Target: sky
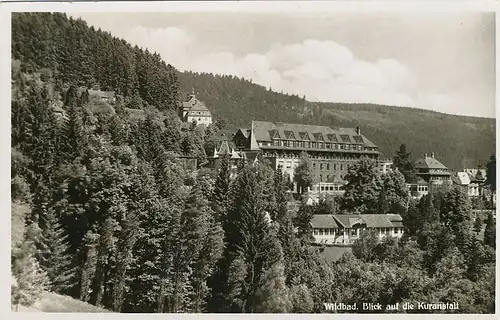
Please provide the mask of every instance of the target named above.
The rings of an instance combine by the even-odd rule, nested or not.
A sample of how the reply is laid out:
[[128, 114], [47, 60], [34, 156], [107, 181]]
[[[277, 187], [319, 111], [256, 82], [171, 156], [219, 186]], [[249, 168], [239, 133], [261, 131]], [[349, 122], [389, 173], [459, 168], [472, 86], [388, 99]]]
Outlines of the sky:
[[89, 23], [131, 43], [159, 53], [165, 61], [180, 70], [233, 75], [247, 79], [275, 90], [306, 97], [309, 101], [374, 103], [428, 109], [446, 113], [495, 118], [495, 13], [467, 12], [444, 12], [440, 13], [418, 12], [366, 12], [264, 13], [226, 12], [92, 13], [71, 13]]

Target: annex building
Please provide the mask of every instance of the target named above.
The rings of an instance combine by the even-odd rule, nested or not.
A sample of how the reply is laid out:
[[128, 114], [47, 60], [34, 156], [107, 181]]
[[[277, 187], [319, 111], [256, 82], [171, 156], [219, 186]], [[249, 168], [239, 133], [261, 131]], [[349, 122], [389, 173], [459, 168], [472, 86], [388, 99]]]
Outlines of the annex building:
[[380, 240], [387, 236], [397, 238], [402, 238], [404, 231], [403, 218], [398, 214], [338, 214], [336, 215], [314, 215], [310, 223], [315, 243], [327, 245], [352, 245], [360, 236], [362, 231], [367, 230], [374, 231]]

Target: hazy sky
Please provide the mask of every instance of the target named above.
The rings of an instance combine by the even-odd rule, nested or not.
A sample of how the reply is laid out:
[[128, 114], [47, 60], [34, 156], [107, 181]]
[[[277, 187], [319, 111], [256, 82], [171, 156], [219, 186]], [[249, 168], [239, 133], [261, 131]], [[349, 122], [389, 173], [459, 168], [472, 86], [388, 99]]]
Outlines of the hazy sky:
[[366, 102], [423, 108], [449, 113], [489, 117], [495, 117], [495, 17], [493, 13], [368, 13], [340, 12], [293, 14], [231, 12], [227, 13], [95, 13], [75, 14], [88, 22], [132, 43], [160, 53], [164, 60], [179, 69], [236, 75], [273, 89], [305, 96], [309, 101]]

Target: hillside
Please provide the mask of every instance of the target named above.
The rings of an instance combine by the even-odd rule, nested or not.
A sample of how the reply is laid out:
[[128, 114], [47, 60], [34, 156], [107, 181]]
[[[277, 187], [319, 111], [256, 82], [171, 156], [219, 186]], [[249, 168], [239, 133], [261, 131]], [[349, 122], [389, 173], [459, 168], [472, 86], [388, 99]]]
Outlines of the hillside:
[[125, 97], [126, 106], [133, 109], [140, 109], [151, 105], [162, 111], [175, 109], [176, 102], [186, 93], [195, 90], [199, 98], [205, 102], [216, 118], [226, 118], [229, 127], [247, 126], [253, 120], [264, 120], [350, 127], [359, 125], [363, 133], [378, 145], [384, 157], [391, 157], [400, 144], [405, 143], [414, 158], [432, 152], [446, 165], [454, 170], [486, 163], [489, 155], [495, 152], [495, 119], [490, 119], [449, 115], [425, 110], [366, 104], [324, 103], [311, 103], [303, 97], [278, 93], [244, 79], [228, 76], [179, 72], [155, 53], [136, 47], [107, 33], [88, 26], [85, 21], [71, 19], [60, 13], [15, 13], [12, 20], [12, 58], [22, 61], [21, 71], [26, 72], [43, 71], [54, 78], [56, 92], [70, 84], [113, 90]]
[[406, 144], [414, 158], [433, 151], [445, 165], [457, 171], [465, 166], [472, 167], [486, 163], [489, 155], [495, 152], [495, 119], [459, 116], [418, 109], [367, 104], [325, 103], [313, 103], [297, 96], [274, 92], [245, 80], [234, 77], [184, 72], [179, 75], [184, 93], [194, 88], [200, 99], [204, 101], [216, 117], [224, 118], [235, 127], [248, 126], [251, 120], [263, 120], [302, 123], [346, 127], [360, 126], [363, 133], [377, 144], [385, 157], [392, 157], [395, 151], [402, 143]]
[[66, 313], [70, 312], [93, 313], [105, 313], [110, 311], [100, 308], [94, 306], [90, 304], [65, 296], [50, 292], [44, 292], [44, 293], [41, 299], [35, 303], [35, 305], [31, 307], [19, 306], [17, 312], [45, 312], [60, 313], [58, 312]]

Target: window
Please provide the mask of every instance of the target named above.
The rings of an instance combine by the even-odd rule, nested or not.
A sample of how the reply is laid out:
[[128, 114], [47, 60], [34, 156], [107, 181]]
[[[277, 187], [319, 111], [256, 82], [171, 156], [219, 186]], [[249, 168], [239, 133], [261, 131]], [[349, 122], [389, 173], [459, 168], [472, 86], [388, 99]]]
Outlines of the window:
[[399, 228], [394, 228], [394, 233], [397, 234], [399, 233]]
[[323, 180], [323, 176], [321, 174], [320, 176], [320, 182], [324, 181]]
[[350, 229], [350, 235], [352, 236], [356, 236], [357, 234], [356, 229]]
[[327, 175], [326, 180], [327, 178], [327, 182], [330, 178], [330, 175]]
[[326, 148], [329, 149], [331, 148], [331, 143], [326, 143]]
[[319, 229], [319, 235], [323, 235], [323, 229]]
[[313, 229], [313, 233], [314, 235], [318, 235], [318, 229]]
[[327, 164], [327, 170], [330, 170], [330, 164]]
[[313, 168], [316, 169], [316, 163], [313, 163]]
[[343, 171], [343, 164], [340, 164], [340, 171]]
[[323, 164], [321, 162], [320, 166], [320, 170], [323, 170]]
[[333, 170], [336, 171], [337, 169], [337, 164], [334, 164], [333, 166]]

